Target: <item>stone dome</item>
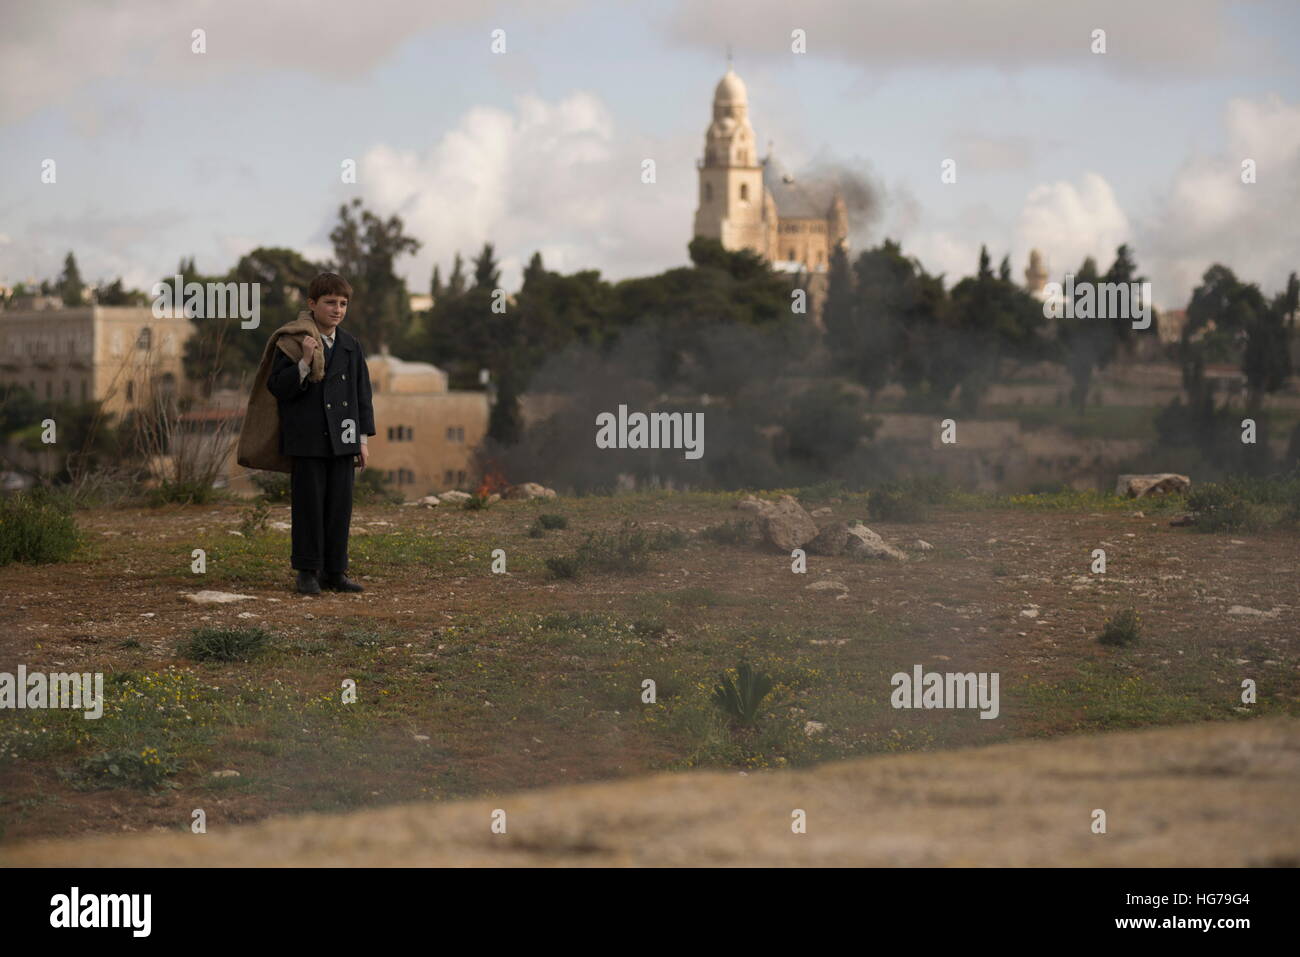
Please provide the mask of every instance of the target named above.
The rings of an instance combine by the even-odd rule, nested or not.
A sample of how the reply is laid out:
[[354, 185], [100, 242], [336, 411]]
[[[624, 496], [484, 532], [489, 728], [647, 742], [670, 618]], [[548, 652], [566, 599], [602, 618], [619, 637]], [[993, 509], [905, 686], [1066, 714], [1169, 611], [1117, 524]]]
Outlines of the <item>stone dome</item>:
[[715, 90], [714, 104], [747, 104], [747, 93], [745, 85], [738, 75], [729, 67], [727, 72], [719, 82]]

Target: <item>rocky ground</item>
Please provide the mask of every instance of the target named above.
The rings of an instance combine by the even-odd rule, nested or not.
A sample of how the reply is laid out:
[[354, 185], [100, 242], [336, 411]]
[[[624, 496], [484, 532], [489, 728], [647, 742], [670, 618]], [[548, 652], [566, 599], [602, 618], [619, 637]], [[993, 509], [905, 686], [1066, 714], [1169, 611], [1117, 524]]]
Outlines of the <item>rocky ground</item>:
[[[819, 765], [894, 752], [941, 752], [1050, 737], [1054, 748], [1098, 732], [1221, 720], [1223, 735], [1262, 718], [1300, 715], [1298, 546], [1294, 531], [1215, 536], [1168, 525], [1169, 516], [1140, 503], [940, 508], [918, 523], [865, 523], [905, 559], [809, 554], [806, 574], [793, 574], [789, 554], [756, 543], [717, 544], [699, 533], [746, 516], [738, 495], [646, 494], [496, 504], [486, 510], [365, 505], [355, 510], [351, 574], [368, 588], [360, 595], [292, 593], [286, 508], [274, 507], [266, 533], [238, 536], [244, 505], [78, 512], [88, 545], [73, 563], [0, 568], [0, 671], [90, 669], [114, 678], [119, 699], [98, 723], [0, 711], [0, 843], [161, 829], [187, 832], [193, 808], [205, 808], [211, 836], [276, 815], [367, 810], [420, 801], [459, 801], [618, 778], [631, 790], [653, 772], [716, 768], [734, 788], [759, 771], [799, 768], [817, 778]], [[889, 676], [918, 664], [929, 670], [1001, 673], [998, 720], [980, 720], [974, 712], [894, 710]], [[654, 553], [646, 571], [554, 579], [544, 562], [629, 519], [650, 531], [684, 533], [683, 544]], [[755, 731], [727, 728], [709, 699], [717, 677], [746, 657], [776, 681]], [[175, 761], [163, 787], [86, 787], [83, 762], [150, 747]], [[186, 637], [204, 626], [265, 627], [275, 638], [255, 661], [198, 662], [185, 655]], [[821, 530], [867, 518], [864, 499], [852, 496], [803, 504]], [[1107, 619], [1128, 606], [1141, 613], [1142, 638], [1126, 649], [1096, 641]], [[569, 526], [534, 538], [528, 531], [543, 512], [563, 513]], [[198, 604], [191, 598], [205, 589], [248, 596], [228, 604]], [[357, 681], [358, 703], [344, 707], [337, 700], [343, 679]], [[661, 694], [652, 707], [641, 700], [643, 680], [656, 679]], [[1241, 858], [1266, 858], [1273, 845], [1247, 843]], [[506, 552], [508, 571], [492, 574], [492, 550]], [[206, 550], [206, 573], [192, 572], [193, 549]], [[1106, 573], [1092, 572], [1096, 548], [1107, 551]], [[1243, 680], [1258, 687], [1256, 702], [1242, 702]], [[675, 785], [659, 779], [646, 794], [669, 793]]]
[[[148, 834], [29, 844], [0, 849], [0, 866], [776, 866], [1300, 866], [1300, 720], [1288, 718], [1087, 736], [946, 752], [867, 758], [797, 772], [665, 774], [627, 781], [550, 789], [484, 800], [415, 804], [342, 816], [310, 815], [202, 834]], [[791, 825], [802, 810], [806, 832], [795, 833]], [[504, 833], [493, 833], [493, 817], [504, 822]]]

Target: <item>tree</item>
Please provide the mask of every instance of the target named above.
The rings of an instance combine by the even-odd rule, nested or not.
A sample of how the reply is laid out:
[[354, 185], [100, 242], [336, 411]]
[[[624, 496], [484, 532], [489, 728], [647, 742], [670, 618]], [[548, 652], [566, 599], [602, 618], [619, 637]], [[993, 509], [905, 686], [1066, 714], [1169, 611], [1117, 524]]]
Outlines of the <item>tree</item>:
[[[1132, 334], [1132, 320], [1141, 305], [1130, 300], [1129, 315], [1099, 316], [1092, 318], [1061, 318], [1058, 323], [1058, 342], [1063, 354], [1064, 363], [1073, 380], [1071, 400], [1081, 414], [1084, 410], [1094, 374], [1111, 363], [1118, 353], [1120, 346], [1129, 342]], [[1091, 288], [1098, 304], [1098, 312], [1103, 310], [1102, 302], [1106, 298], [1098, 294], [1097, 283], [1141, 283], [1146, 280], [1137, 276], [1137, 267], [1127, 244], [1117, 248], [1115, 261], [1104, 276], [1099, 275], [1095, 261], [1088, 256], [1075, 278], [1076, 301]]]
[[450, 296], [460, 296], [465, 290], [465, 278], [463, 272], [463, 263], [461, 255], [458, 251], [455, 255], [452, 272], [448, 283], [447, 294]]
[[63, 300], [64, 305], [70, 307], [77, 307], [85, 304], [84, 287], [74, 255], [71, 251], [66, 256], [63, 270], [58, 283], [58, 290]]
[[1246, 340], [1242, 361], [1242, 369], [1247, 381], [1247, 411], [1256, 414], [1261, 410], [1264, 395], [1282, 389], [1291, 374], [1290, 341], [1300, 288], [1296, 272], [1291, 272], [1285, 292], [1278, 293], [1268, 307], [1245, 323]]
[[480, 254], [474, 261], [474, 288], [492, 291], [499, 287], [500, 277], [500, 271], [494, 257], [493, 248], [491, 242], [486, 242]]
[[419, 241], [404, 234], [403, 221], [395, 215], [384, 220], [361, 207], [361, 200], [357, 198], [339, 208], [339, 223], [330, 233], [336, 262], [329, 269], [344, 276], [354, 289], [348, 313], [351, 328], [367, 352], [377, 352], [407, 327], [410, 315], [409, 300], [404, 280], [394, 273], [394, 263], [398, 257], [417, 251], [421, 245]]

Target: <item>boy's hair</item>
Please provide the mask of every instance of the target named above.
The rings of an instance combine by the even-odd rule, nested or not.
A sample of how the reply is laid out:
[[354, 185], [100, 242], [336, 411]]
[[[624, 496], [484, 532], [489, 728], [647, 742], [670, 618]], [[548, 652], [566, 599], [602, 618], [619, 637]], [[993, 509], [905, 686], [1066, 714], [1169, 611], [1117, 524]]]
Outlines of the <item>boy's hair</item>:
[[342, 296], [349, 299], [352, 297], [352, 287], [343, 277], [335, 273], [325, 272], [319, 274], [312, 280], [308, 292], [308, 300], [319, 300], [322, 296], [333, 295]]

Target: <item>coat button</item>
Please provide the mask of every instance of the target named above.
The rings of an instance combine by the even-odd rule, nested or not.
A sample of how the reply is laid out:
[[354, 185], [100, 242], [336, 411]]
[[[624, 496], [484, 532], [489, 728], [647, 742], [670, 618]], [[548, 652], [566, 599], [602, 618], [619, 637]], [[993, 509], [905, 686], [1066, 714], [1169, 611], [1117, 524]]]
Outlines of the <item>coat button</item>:
[[327, 409], [332, 408], [332, 405], [329, 403], [327, 403], [326, 406]]
[[341, 378], [344, 380], [346, 380], [346, 374], [343, 374]]
[[344, 407], [347, 407], [348, 406], [348, 402], [346, 400], [342, 403]]

